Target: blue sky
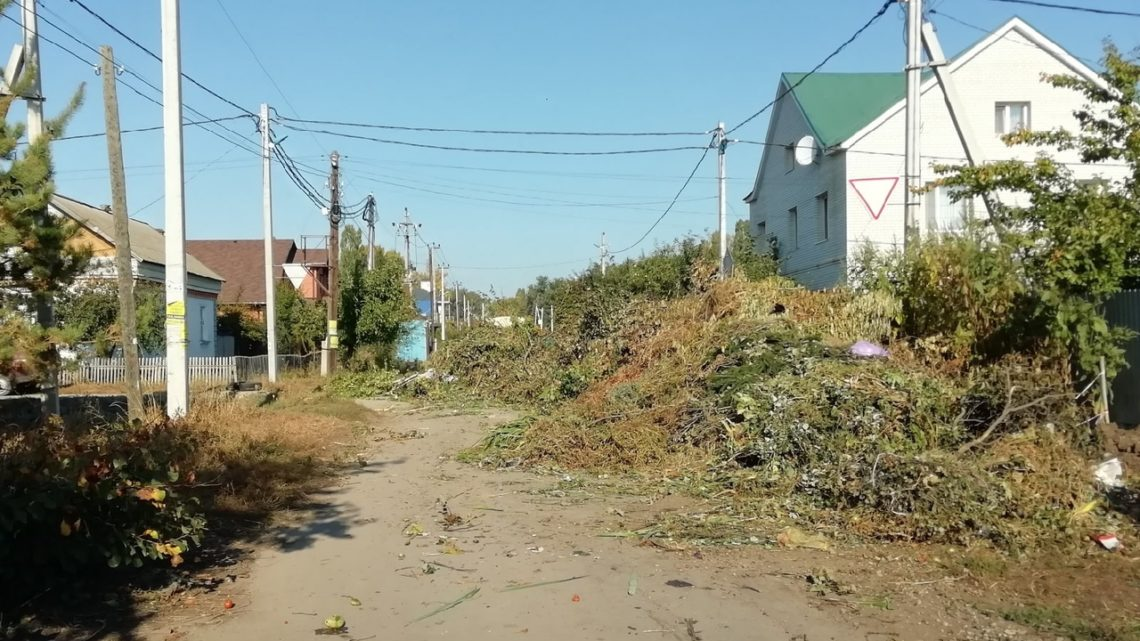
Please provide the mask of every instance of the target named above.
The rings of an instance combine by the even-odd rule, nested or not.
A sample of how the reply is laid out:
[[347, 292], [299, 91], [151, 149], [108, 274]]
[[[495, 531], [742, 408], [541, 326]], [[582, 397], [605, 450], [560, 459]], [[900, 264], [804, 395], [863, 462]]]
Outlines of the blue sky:
[[[530, 0], [440, 1], [331, 0], [317, 4], [295, 0], [221, 0], [281, 90], [263, 73], [215, 0], [182, 1], [184, 72], [250, 111], [269, 101], [283, 116], [429, 127], [598, 131], [706, 131], [723, 119], [731, 128], [772, 99], [780, 71], [808, 71], [877, 10], [880, 0], [822, 0], [803, 2], [632, 0], [542, 2]], [[379, 201], [378, 242], [393, 246], [393, 223], [407, 206], [427, 240], [440, 243], [454, 278], [472, 288], [510, 293], [539, 274], [560, 275], [579, 270], [597, 257], [594, 245], [605, 230], [612, 250], [625, 247], [642, 235], [666, 206], [702, 152], [693, 150], [614, 157], [524, 156], [416, 149], [298, 132], [274, 125], [290, 154], [308, 167], [324, 170], [330, 150], [341, 152], [345, 202], [355, 202], [372, 192]], [[255, 155], [194, 126], [186, 129], [187, 229], [189, 238], [251, 238], [260, 236], [260, 161]], [[57, 26], [92, 46], [111, 43], [121, 64], [159, 86], [160, 65], [67, 0], [42, 0], [41, 33], [81, 55], [87, 65], [45, 41], [41, 46], [47, 112], [60, 107], [81, 82], [87, 82], [87, 102], [67, 133], [82, 134], [103, 130], [100, 79], [93, 72], [96, 56], [60, 32]], [[1097, 60], [1105, 37], [1127, 50], [1140, 45], [1140, 21], [978, 0], [933, 0], [935, 22], [949, 52], [957, 51], [982, 35], [949, 17], [990, 29], [1017, 13], [1078, 56]], [[371, 131], [355, 133], [439, 145], [577, 151], [704, 145], [708, 137], [630, 138], [529, 137]], [[123, 135], [131, 215], [162, 227], [162, 132]], [[56, 143], [57, 190], [99, 206], [110, 201], [105, 141], [100, 138]], [[704, 232], [716, 224], [715, 162], [711, 154], [675, 209], [631, 255], [689, 232]], [[904, 56], [902, 10], [893, 6], [881, 21], [825, 68], [831, 71], [901, 70]], [[87, 5], [155, 52], [160, 51], [158, 0], [86, 0]], [[275, 170], [276, 236], [327, 233], [326, 221], [279, 170]], [[736, 144], [728, 154], [730, 219], [747, 216], [743, 202], [759, 162], [760, 147]], [[126, 129], [160, 125], [161, 109], [120, 84], [122, 127]], [[184, 82], [185, 103], [211, 118], [234, 116], [237, 109]], [[1133, 11], [1132, 0], [1070, 0], [1074, 4]], [[763, 140], [767, 114], [735, 133], [740, 139]], [[255, 147], [258, 139], [251, 121], [222, 123]], [[8, 20], [0, 21], [4, 42], [15, 43], [20, 29]], [[161, 97], [129, 74], [120, 78], [155, 98]], [[23, 107], [16, 105], [10, 117], [23, 118]]]

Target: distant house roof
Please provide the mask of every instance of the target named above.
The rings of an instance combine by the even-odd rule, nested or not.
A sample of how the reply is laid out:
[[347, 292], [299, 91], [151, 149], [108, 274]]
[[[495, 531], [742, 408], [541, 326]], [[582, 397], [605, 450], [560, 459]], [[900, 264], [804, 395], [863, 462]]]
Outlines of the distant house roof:
[[905, 75], [900, 72], [866, 73], [817, 73], [812, 74], [800, 73], [783, 73], [782, 78], [785, 87], [795, 87], [791, 92], [816, 136], [821, 147], [825, 149], [841, 143], [868, 124], [905, 96]]
[[[107, 211], [68, 197], [57, 194], [52, 197], [51, 206], [64, 215], [74, 220], [80, 225], [110, 244], [115, 246], [114, 223], [113, 215]], [[131, 253], [138, 261], [149, 263], [165, 268], [165, 238], [163, 232], [141, 221], [131, 219], [129, 225]], [[187, 273], [207, 279], [220, 282], [224, 280], [222, 276], [188, 253], [186, 260]]]
[[[187, 240], [187, 249], [212, 269], [223, 275], [225, 280], [218, 298], [218, 303], [253, 304], [264, 304], [266, 300], [264, 262], [264, 240]], [[272, 261], [275, 266], [275, 278], [279, 280], [285, 277], [282, 265], [293, 261], [296, 247], [293, 241], [288, 239], [274, 239]]]
[[295, 255], [293, 262], [305, 265], [327, 265], [329, 259], [328, 254], [328, 250], [324, 248], [298, 248]]

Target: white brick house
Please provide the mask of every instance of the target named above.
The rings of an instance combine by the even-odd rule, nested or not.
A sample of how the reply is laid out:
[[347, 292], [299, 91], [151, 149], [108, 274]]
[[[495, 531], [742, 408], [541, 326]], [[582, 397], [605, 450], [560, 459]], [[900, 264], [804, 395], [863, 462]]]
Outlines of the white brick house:
[[[904, 74], [898, 73], [816, 73], [789, 93], [784, 93], [805, 75], [786, 73], [781, 76], [767, 136], [753, 190], [748, 196], [751, 229], [761, 243], [769, 237], [775, 240], [782, 263], [782, 272], [809, 287], [820, 289], [844, 284], [850, 257], [866, 242], [882, 248], [901, 247], [904, 228]], [[1005, 146], [1000, 135], [1022, 125], [1037, 130], [1078, 127], [1073, 112], [1085, 105], [1083, 95], [1043, 83], [1041, 74], [1067, 74], [1096, 79], [1097, 73], [1016, 17], [951, 60], [945, 68], [960, 96], [959, 112], [975, 136], [979, 160], [1032, 159], [1038, 150]], [[922, 85], [921, 148], [924, 184], [936, 180], [933, 164], [965, 164], [966, 157], [938, 81], [928, 73]], [[924, 194], [917, 224], [924, 233], [960, 228], [964, 215], [984, 215], [982, 203], [951, 203], [945, 190]], [[1058, 156], [1081, 178], [1120, 178], [1123, 167], [1081, 165], [1074, 152]], [[794, 144], [807, 135], [815, 138], [817, 151], [810, 165], [795, 162]]]

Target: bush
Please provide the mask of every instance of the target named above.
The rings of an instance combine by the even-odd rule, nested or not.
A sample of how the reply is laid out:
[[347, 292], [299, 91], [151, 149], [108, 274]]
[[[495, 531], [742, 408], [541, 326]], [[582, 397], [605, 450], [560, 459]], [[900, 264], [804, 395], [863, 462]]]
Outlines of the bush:
[[182, 426], [125, 427], [121, 425], [78, 428], [54, 426], [24, 431], [9, 430], [0, 435], [0, 485], [6, 487], [0, 505], [0, 583], [9, 595], [41, 586], [43, 582], [88, 573], [93, 566], [140, 567], [146, 562], [164, 559], [177, 566], [186, 551], [199, 545], [206, 525], [195, 499], [182, 494], [178, 484], [195, 473], [183, 467], [198, 443]]

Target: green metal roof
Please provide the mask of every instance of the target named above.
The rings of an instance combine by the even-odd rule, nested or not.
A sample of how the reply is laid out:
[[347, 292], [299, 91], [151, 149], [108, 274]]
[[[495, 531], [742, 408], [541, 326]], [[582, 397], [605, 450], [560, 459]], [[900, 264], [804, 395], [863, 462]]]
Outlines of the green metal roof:
[[794, 87], [792, 93], [824, 149], [839, 144], [868, 124], [905, 96], [905, 75], [900, 72], [876, 73], [817, 73], [812, 74], [800, 73], [784, 73], [782, 77], [788, 87]]

